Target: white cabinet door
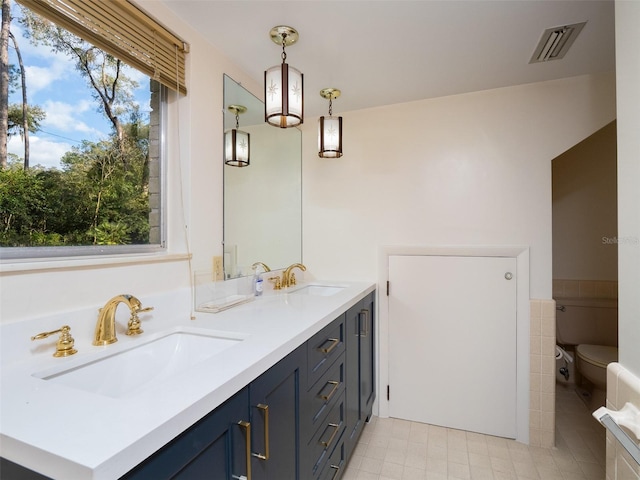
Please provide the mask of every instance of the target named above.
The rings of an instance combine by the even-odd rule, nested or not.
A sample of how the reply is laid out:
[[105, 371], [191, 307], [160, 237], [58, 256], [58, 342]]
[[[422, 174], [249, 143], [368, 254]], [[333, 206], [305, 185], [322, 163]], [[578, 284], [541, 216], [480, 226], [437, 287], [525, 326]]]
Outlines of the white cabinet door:
[[516, 436], [516, 259], [500, 257], [406, 256], [389, 256], [390, 295], [389, 300], [389, 416], [458, 429], [512, 438]]

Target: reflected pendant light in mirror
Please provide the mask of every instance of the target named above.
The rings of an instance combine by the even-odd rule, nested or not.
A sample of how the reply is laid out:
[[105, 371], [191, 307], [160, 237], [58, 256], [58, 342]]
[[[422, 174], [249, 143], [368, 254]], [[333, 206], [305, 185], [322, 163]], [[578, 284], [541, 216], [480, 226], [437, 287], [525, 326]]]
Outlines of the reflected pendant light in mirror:
[[282, 46], [282, 64], [274, 66], [265, 71], [265, 97], [265, 121], [271, 125], [283, 128], [295, 127], [303, 123], [303, 74], [298, 70], [286, 64], [286, 56], [285, 47], [296, 43], [299, 37], [298, 33], [294, 28], [286, 26], [276, 26], [270, 30], [270, 35], [273, 42]]
[[333, 88], [325, 88], [320, 91], [320, 95], [324, 98], [329, 100], [329, 116], [321, 116], [319, 119], [318, 144], [318, 155], [322, 158], [338, 158], [342, 156], [342, 117], [336, 117], [332, 116], [332, 100], [338, 98], [341, 94], [340, 90]]
[[250, 134], [246, 132], [239, 130], [239, 115], [245, 113], [247, 108], [241, 105], [230, 105], [228, 108], [229, 111], [235, 114], [236, 122], [236, 128], [228, 130], [225, 134], [225, 164], [230, 166], [241, 167], [249, 166], [250, 162]]

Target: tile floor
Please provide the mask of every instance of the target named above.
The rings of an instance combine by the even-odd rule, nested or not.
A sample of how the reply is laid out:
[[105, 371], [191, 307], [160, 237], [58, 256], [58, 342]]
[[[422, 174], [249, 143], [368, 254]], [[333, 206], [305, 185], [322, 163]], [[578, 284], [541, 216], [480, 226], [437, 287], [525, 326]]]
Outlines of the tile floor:
[[496, 480], [512, 479], [569, 480], [603, 480], [605, 476], [605, 430], [591, 416], [590, 412], [572, 388], [558, 384], [556, 398], [556, 447], [551, 449], [529, 446], [507, 439], [402, 420], [374, 417], [365, 428], [351, 460], [343, 476], [343, 480]]

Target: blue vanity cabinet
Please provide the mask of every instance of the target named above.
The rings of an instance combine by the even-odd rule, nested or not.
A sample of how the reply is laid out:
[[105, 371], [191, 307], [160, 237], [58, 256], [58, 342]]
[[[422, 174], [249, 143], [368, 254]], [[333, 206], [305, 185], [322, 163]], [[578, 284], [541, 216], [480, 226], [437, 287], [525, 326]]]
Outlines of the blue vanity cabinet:
[[307, 341], [307, 382], [302, 394], [300, 414], [302, 427], [301, 444], [302, 471], [301, 478], [305, 480], [318, 479], [326, 470], [326, 466], [336, 448], [343, 448], [343, 438], [346, 427], [345, 406], [346, 373], [345, 356], [345, 315], [344, 313]]
[[364, 413], [364, 417], [368, 420], [372, 413], [373, 405], [376, 396], [375, 385], [375, 293], [371, 293], [361, 301], [360, 317], [359, 356], [360, 361], [359, 376], [359, 384], [361, 412]]
[[300, 452], [299, 447], [300, 423], [299, 416], [300, 386], [306, 365], [306, 347], [302, 345], [251, 383], [249, 387], [250, 394], [252, 459], [252, 480], [267, 480], [300, 479]]
[[[294, 351], [192, 427], [124, 476], [122, 480], [202, 479], [223, 480], [264, 480], [299, 479], [299, 457], [298, 440], [299, 430], [298, 413], [300, 370], [305, 364], [305, 349], [300, 347]], [[250, 471], [247, 467], [249, 461]]]
[[226, 402], [121, 478], [122, 480], [175, 479], [189, 480], [199, 478], [207, 478], [225, 480], [244, 478], [248, 476], [247, 462], [250, 461], [248, 439], [250, 439], [249, 428], [249, 389], [245, 387]]
[[373, 403], [375, 399], [375, 349], [374, 325], [375, 305], [375, 291], [349, 309], [346, 314], [346, 419], [347, 423], [346, 442], [346, 455], [348, 459], [354, 449], [365, 423], [371, 415]]

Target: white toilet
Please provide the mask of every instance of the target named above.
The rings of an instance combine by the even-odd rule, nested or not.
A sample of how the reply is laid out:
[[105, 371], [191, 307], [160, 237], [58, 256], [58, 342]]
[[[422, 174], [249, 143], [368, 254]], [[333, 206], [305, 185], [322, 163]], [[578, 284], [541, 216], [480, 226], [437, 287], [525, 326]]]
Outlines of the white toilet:
[[577, 368], [578, 372], [585, 378], [593, 384], [595, 388], [606, 391], [606, 370], [609, 363], [618, 361], [618, 347], [599, 345], [581, 344], [576, 346]]
[[565, 347], [575, 348], [576, 367], [578, 384], [584, 377], [591, 385], [594, 402], [599, 405], [605, 396], [606, 388], [606, 374], [607, 364], [618, 361], [618, 321], [617, 300], [613, 299], [579, 298], [556, 298], [556, 319], [557, 343]]

